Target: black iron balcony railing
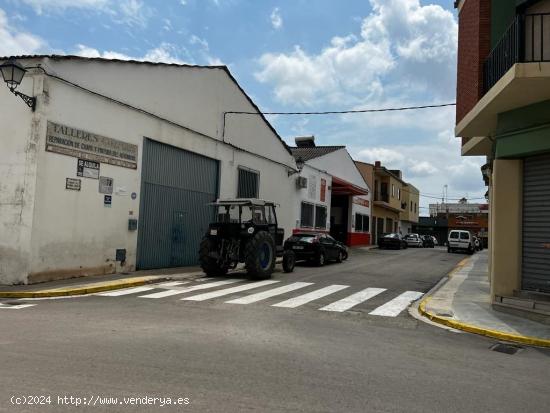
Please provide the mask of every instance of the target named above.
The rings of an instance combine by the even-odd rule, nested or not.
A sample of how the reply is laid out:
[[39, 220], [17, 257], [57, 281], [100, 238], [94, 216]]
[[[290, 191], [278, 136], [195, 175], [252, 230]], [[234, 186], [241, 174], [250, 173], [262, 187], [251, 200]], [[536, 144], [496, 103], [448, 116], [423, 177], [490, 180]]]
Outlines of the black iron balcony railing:
[[550, 13], [538, 13], [540, 14], [517, 15], [502, 37], [491, 52], [485, 61], [483, 69], [484, 73], [483, 86], [485, 93], [491, 89], [515, 63], [542, 62], [546, 62], [550, 61]]

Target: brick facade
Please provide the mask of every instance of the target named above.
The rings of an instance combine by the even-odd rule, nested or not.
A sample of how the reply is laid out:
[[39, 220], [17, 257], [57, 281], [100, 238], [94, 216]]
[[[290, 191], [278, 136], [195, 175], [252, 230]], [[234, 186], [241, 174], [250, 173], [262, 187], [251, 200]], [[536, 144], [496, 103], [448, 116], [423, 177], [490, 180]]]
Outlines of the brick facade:
[[457, 96], [456, 121], [458, 124], [475, 105], [483, 95], [483, 63], [490, 51], [491, 0], [466, 0], [461, 9], [459, 15], [458, 63], [457, 78]]

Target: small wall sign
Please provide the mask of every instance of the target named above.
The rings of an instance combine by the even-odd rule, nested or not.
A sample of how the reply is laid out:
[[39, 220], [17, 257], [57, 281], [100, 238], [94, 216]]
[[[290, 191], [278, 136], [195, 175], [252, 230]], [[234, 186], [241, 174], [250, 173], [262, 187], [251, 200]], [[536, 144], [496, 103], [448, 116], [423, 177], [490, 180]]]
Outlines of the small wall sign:
[[100, 178], [99, 176], [99, 193], [106, 194], [112, 194], [113, 192], [113, 178], [105, 177], [101, 176]]
[[111, 207], [112, 203], [112, 196], [110, 195], [104, 195], [104, 206], [107, 207]]
[[131, 195], [131, 199], [134, 200], [137, 198], [137, 194], [136, 192], [132, 192]]
[[66, 178], [66, 189], [69, 190], [73, 190], [80, 191], [81, 189], [81, 180], [79, 179], [70, 178]]
[[77, 166], [77, 176], [94, 179], [99, 179], [99, 175], [100, 163], [92, 161], [83, 159], [78, 159]]

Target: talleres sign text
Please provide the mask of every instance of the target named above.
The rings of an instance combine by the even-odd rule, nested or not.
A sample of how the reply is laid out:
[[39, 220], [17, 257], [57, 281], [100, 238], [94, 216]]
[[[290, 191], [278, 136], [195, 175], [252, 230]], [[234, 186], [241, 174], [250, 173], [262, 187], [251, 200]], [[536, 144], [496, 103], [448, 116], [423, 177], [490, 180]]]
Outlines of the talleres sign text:
[[114, 139], [99, 135], [75, 128], [48, 121], [47, 127], [46, 146], [46, 150], [48, 151], [84, 159], [135, 169], [137, 168], [138, 146]]

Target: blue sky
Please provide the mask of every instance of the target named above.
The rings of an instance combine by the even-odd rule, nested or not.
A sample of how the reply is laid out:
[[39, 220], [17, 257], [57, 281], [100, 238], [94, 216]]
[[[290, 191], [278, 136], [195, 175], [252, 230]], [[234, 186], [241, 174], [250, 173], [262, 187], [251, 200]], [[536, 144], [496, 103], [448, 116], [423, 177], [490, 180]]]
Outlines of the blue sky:
[[[28, 53], [58, 53], [182, 63], [227, 65], [246, 91], [264, 111], [338, 110], [403, 106], [455, 102], [457, 23], [452, 1], [433, 0], [66, 0], [0, 0], [0, 56]], [[314, 134], [319, 144], [345, 144], [354, 158], [372, 162], [378, 159], [391, 169], [403, 169], [405, 178], [427, 195], [439, 195], [446, 183], [450, 197], [481, 198], [485, 192], [479, 170], [483, 158], [460, 158], [460, 140], [453, 136], [454, 108], [413, 112], [317, 117], [295, 117], [273, 116], [269, 118], [282, 137], [290, 144], [297, 135]], [[424, 207], [434, 200], [423, 196], [420, 203]]]

